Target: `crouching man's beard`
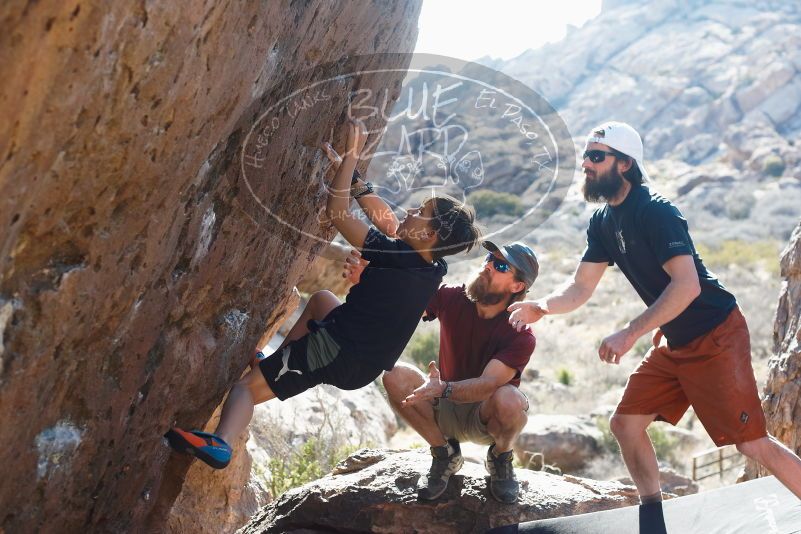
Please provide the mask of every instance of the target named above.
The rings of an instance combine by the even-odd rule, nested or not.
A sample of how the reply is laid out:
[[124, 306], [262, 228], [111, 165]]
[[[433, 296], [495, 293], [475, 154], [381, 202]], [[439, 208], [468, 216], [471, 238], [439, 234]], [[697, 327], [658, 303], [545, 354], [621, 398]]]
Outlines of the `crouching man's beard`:
[[623, 176], [616, 167], [612, 167], [609, 171], [603, 174], [597, 174], [591, 179], [586, 177], [582, 189], [583, 195], [586, 201], [591, 202], [607, 202], [616, 197], [623, 187]]
[[489, 291], [487, 280], [479, 274], [474, 277], [467, 287], [466, 294], [471, 301], [482, 305], [495, 305], [509, 298], [510, 295], [506, 293], [494, 293]]

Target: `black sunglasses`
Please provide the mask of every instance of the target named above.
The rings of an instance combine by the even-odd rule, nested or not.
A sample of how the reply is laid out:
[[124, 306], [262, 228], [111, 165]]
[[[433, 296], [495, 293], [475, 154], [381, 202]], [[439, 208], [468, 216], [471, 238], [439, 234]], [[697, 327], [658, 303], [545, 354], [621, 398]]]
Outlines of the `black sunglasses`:
[[491, 252], [487, 254], [485, 259], [485, 263], [492, 262], [494, 269], [500, 273], [505, 273], [510, 271], [512, 266], [504, 260], [498, 258]]
[[582, 156], [582, 160], [589, 158], [592, 163], [599, 163], [604, 161], [607, 154], [618, 158], [618, 154], [614, 152], [605, 151], [595, 149], [597, 150], [589, 150], [584, 152]]

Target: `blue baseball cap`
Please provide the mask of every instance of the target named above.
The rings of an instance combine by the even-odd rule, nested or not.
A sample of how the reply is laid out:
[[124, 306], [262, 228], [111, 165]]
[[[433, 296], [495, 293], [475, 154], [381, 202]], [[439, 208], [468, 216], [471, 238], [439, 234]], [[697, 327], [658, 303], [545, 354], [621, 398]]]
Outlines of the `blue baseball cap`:
[[490, 241], [484, 241], [482, 244], [484, 248], [491, 252], [497, 252], [512, 266], [517, 270], [526, 285], [527, 289], [531, 287], [538, 276], [539, 266], [536, 256], [533, 250], [522, 242], [515, 242], [508, 245], [498, 246], [494, 243]]

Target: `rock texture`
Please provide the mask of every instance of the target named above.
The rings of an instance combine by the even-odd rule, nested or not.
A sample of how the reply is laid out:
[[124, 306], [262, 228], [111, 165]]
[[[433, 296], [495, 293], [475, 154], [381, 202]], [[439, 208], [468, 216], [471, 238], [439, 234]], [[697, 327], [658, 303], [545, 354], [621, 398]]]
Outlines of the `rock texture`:
[[568, 476], [564, 477], [518, 469], [517, 475], [521, 483], [521, 495], [518, 505], [503, 505], [493, 500], [487, 493], [484, 467], [466, 462], [459, 474], [452, 477], [447, 490], [434, 504], [418, 502], [415, 489], [418, 478], [427, 471], [431, 462], [428, 450], [419, 449], [410, 451], [361, 450], [340, 464], [331, 475], [286, 493], [278, 500], [261, 510], [239, 533], [346, 532], [372, 532], [457, 534], [485, 532], [488, 528], [530, 520], [582, 513], [634, 504], [638, 501], [635, 488], [615, 482], [600, 482]]
[[[230, 465], [223, 470], [215, 470], [200, 461], [194, 461], [188, 472], [180, 494], [173, 505], [166, 526], [166, 532], [178, 534], [191, 532], [211, 534], [234, 531], [249, 521], [259, 508], [269, 502], [271, 497], [262, 480], [252, 474], [253, 460], [247, 448], [250, 432], [246, 430], [233, 445], [235, 452]], [[204, 430], [211, 432], [216, 428], [221, 410], [221, 405], [215, 412]]]
[[[253, 469], [254, 463], [250, 451], [251, 428], [249, 427], [232, 446], [235, 451], [230, 464], [225, 470], [213, 470], [200, 461], [194, 461], [186, 474], [181, 490], [170, 511], [166, 526], [168, 531], [176, 533], [190, 532], [211, 534], [223, 531], [233, 531], [245, 524], [258, 509], [271, 500], [271, 496], [264, 484], [265, 480]], [[223, 404], [221, 402], [203, 430], [209, 432], [214, 432], [218, 423]], [[284, 310], [286, 315], [293, 315], [297, 311], [299, 300], [296, 290]], [[269, 340], [286, 324], [274, 324], [263, 336]], [[243, 374], [249, 372], [249, 366]]]
[[[660, 482], [661, 490], [666, 497], [681, 496], [698, 493], [699, 489], [699, 485], [689, 477], [680, 474], [669, 468], [660, 468]], [[622, 477], [615, 480], [627, 485], [633, 485], [634, 483], [630, 477]]]
[[535, 455], [541, 455], [545, 463], [559, 468], [564, 473], [573, 472], [582, 468], [603, 452], [600, 443], [602, 439], [601, 433], [591, 418], [567, 415], [554, 415], [532, 414], [514, 445], [515, 455], [522, 464], [527, 465]]
[[303, 292], [309, 294], [322, 289], [330, 291], [342, 298], [346, 295], [353, 284], [342, 276], [344, 260], [351, 248], [332, 242], [326, 250], [316, 257], [308, 267], [306, 272], [298, 284], [298, 289]]
[[[779, 300], [774, 329], [774, 346], [775, 356], [769, 361], [769, 377], [764, 393], [763, 407], [767, 420], [768, 431], [797, 454], [801, 454], [801, 223], [794, 230], [789, 244], [782, 254], [781, 265], [781, 273], [784, 280]], [[768, 474], [765, 470], [750, 460], [746, 468], [746, 479]]]
[[[160, 531], [189, 467], [187, 459], [171, 458], [161, 435], [172, 423], [202, 427], [246, 365], [254, 346], [264, 331], [281, 319], [283, 305], [317, 249], [332, 237], [331, 229], [320, 229], [317, 216], [326, 195], [320, 179], [324, 158], [316, 147], [343, 119], [349, 81], [311, 114], [300, 117], [265, 149], [261, 172], [245, 185], [239, 160], [245, 135], [280, 91], [309, 82], [311, 68], [348, 57], [366, 67], [405, 68], [403, 56], [365, 56], [359, 54], [409, 51], [414, 43], [419, 0], [366, 3], [193, 1], [181, 6], [161, 3], [80, 1], [32, 3], [14, 0], [0, 7], [0, 162], [0, 328], [3, 340], [0, 355], [0, 459], [6, 484], [0, 485], [0, 531]], [[280, 207], [281, 218], [300, 232], [253, 215], [255, 194]], [[396, 72], [375, 74], [360, 83], [374, 90], [392, 87], [404, 76]]]

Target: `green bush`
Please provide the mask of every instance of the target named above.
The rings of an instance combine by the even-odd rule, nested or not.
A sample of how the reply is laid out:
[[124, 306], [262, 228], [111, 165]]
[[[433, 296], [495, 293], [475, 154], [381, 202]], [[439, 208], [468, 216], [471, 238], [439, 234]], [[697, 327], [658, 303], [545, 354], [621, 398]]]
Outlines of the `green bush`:
[[772, 275], [779, 276], [779, 257], [781, 248], [778, 242], [769, 240], [751, 242], [743, 240], [736, 239], [734, 240], [726, 240], [712, 247], [701, 244], [697, 244], [697, 251], [707, 266], [713, 268], [722, 268], [731, 265], [737, 265], [745, 267], [753, 267], [761, 265]]
[[470, 194], [468, 200], [475, 208], [478, 219], [491, 217], [497, 214], [502, 214], [514, 216], [521, 216], [526, 210], [522, 202], [517, 196], [507, 193], [488, 190], [481, 190]]
[[[647, 429], [648, 435], [652, 443], [658, 459], [662, 460], [666, 460], [675, 466], [680, 464], [680, 460], [677, 456], [677, 447], [678, 443], [676, 439], [668, 434], [659, 423], [652, 423]], [[602, 448], [611, 453], [616, 454], [620, 452], [619, 445], [610, 428], [609, 419], [605, 417], [597, 417], [595, 421], [598, 428], [602, 435], [600, 444]]]
[[337, 448], [333, 448], [325, 442], [317, 438], [311, 438], [287, 457], [279, 457], [270, 459], [268, 466], [270, 473], [270, 489], [274, 499], [288, 490], [320, 478], [327, 473], [331, 471], [336, 464], [347, 457], [359, 447], [347, 445]]
[[767, 174], [774, 177], [779, 177], [783, 175], [785, 168], [785, 164], [781, 157], [774, 154], [766, 157], [763, 163], [763, 171]]
[[650, 438], [657, 456], [657, 458], [669, 461], [674, 466], [680, 463], [676, 453], [677, 440], [666, 433], [662, 426], [658, 424], [652, 424], [648, 427], [647, 432]]
[[557, 372], [557, 381], [566, 386], [570, 386], [574, 381], [574, 375], [569, 369], [565, 368], [560, 368]]
[[414, 335], [411, 339], [404, 352], [404, 355], [425, 372], [427, 372], [429, 362], [434, 361], [438, 361], [439, 349], [439, 335], [435, 332], [421, 332]]

